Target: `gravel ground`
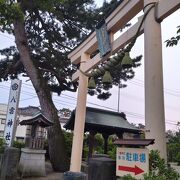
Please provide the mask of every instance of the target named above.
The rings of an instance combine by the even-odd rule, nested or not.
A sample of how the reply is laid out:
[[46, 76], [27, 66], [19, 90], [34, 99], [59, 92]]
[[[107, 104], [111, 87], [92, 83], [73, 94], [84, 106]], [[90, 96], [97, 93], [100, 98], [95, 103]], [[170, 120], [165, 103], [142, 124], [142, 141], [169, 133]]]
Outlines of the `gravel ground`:
[[21, 180], [63, 180], [63, 173], [60, 173], [54, 172], [51, 166], [50, 162], [46, 162], [46, 175], [47, 173], [46, 177], [26, 177], [25, 179], [25, 177]]

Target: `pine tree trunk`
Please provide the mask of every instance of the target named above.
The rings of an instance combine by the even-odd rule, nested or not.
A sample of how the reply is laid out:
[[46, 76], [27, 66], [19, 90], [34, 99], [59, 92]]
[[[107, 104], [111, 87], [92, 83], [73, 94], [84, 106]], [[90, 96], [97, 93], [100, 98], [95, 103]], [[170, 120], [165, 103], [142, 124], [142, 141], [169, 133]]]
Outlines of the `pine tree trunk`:
[[38, 96], [41, 107], [42, 112], [48, 119], [53, 121], [54, 125], [48, 128], [48, 133], [49, 153], [52, 166], [55, 171], [64, 171], [68, 170], [68, 160], [65, 145], [64, 137], [60, 124], [58, 116], [56, 107], [55, 107], [51, 96], [50, 91], [47, 86], [45, 81], [39, 73], [32, 60], [30, 55], [30, 51], [28, 46], [27, 37], [25, 32], [25, 28], [24, 23], [17, 20], [17, 21], [14, 22], [14, 29], [15, 41], [20, 54], [20, 59], [24, 66], [28, 75], [29, 76]]

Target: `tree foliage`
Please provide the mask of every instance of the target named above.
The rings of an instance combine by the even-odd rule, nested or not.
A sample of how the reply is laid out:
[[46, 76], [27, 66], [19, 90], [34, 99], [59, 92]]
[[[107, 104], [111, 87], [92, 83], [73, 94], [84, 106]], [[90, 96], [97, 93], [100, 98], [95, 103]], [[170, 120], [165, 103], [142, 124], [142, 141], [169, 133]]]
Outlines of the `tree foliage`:
[[[142, 57], [141, 55], [132, 59], [133, 61], [132, 67], [123, 69], [121, 65], [122, 60], [119, 60], [119, 64], [116, 66], [111, 68], [110, 73], [112, 77], [112, 84], [108, 85], [104, 85], [102, 82], [102, 76], [100, 77], [95, 78], [96, 86], [96, 87], [94, 90], [90, 89], [88, 91], [89, 95], [93, 95], [92, 96], [96, 95], [98, 99], [104, 100], [108, 99], [111, 95], [110, 90], [114, 84], [114, 86], [119, 86], [119, 88], [123, 88], [127, 87], [126, 81], [133, 79], [133, 78], [135, 75], [134, 67], [135, 69], [141, 65], [140, 59], [141, 61]], [[108, 16], [112, 13], [115, 8], [116, 7], [123, 1], [121, 0], [112, 0], [109, 2], [105, 1], [104, 0], [103, 5], [98, 11], [101, 15], [101, 20], [105, 19]], [[120, 29], [121, 33], [126, 27], [128, 27], [132, 24], [128, 23], [127, 23]], [[114, 54], [114, 59], [120, 59], [120, 57], [118, 53], [116, 54]], [[100, 63], [99, 67], [104, 66], [105, 62], [101, 64]], [[118, 51], [120, 52], [123, 50], [121, 49]], [[95, 52], [98, 53], [99, 51]]]
[[169, 130], [167, 133], [168, 142], [167, 146], [168, 156], [168, 161], [171, 162], [178, 162], [176, 163], [180, 164], [180, 128], [178, 131], [174, 132], [173, 132]]
[[71, 112], [73, 112], [69, 109], [67, 108], [63, 108], [59, 110], [59, 113], [60, 117], [64, 117], [69, 118], [71, 116]]
[[11, 78], [15, 78], [20, 74], [29, 77], [35, 89], [40, 102], [42, 112], [46, 117], [54, 122], [53, 126], [48, 128], [48, 140], [51, 164], [55, 171], [63, 171], [68, 170], [68, 160], [65, 145], [64, 135], [63, 134], [59, 122], [59, 118], [50, 93], [52, 91], [57, 92], [59, 95], [63, 90], [75, 91], [77, 86], [78, 85], [71, 82], [71, 76], [74, 71], [74, 67], [70, 64], [70, 60], [67, 59], [67, 54], [74, 46], [78, 44], [85, 35], [94, 27], [95, 21], [95, 14], [93, 2], [92, 0], [51, 0], [53, 1], [38, 0], [34, 1], [18, 0], [18, 3], [12, 0], [10, 1], [0, 0], [0, 31], [11, 33], [15, 36], [16, 47], [11, 47], [1, 50], [0, 52], [3, 57], [0, 62], [0, 80], [2, 81]]
[[[72, 83], [71, 78], [72, 74], [76, 71], [76, 67], [71, 64], [67, 57], [68, 52], [72, 50], [78, 43], [80, 43], [95, 26], [99, 20], [106, 18], [109, 14], [121, 1], [115, 0], [108, 2], [104, 1], [103, 6], [96, 10], [92, 0], [75, 1], [71, 0], [70, 1], [62, 0], [45, 1], [41, 0], [37, 1], [27, 1], [23, 0], [19, 2], [21, 6], [15, 3], [7, 4], [5, 0], [1, 0], [2, 5], [1, 16], [1, 30], [6, 32], [13, 33], [12, 21], [17, 18], [24, 19], [26, 32], [28, 40], [28, 47], [30, 48], [32, 60], [35, 65], [46, 80], [51, 91], [58, 93], [60, 95], [62, 91], [67, 90], [72, 91], [76, 91], [77, 83]], [[0, 64], [0, 68], [1, 72], [0, 76], [0, 80], [8, 80], [8, 77], [14, 78], [19, 74], [23, 74], [24, 76], [28, 76], [26, 70], [20, 60], [19, 52], [15, 46], [0, 50], [0, 54], [4, 57]], [[140, 65], [141, 55], [134, 59], [133, 68], [122, 70], [120, 66], [115, 67], [111, 72], [113, 79], [113, 85], [118, 85], [121, 80], [120, 88], [124, 88], [127, 85], [122, 84], [122, 80], [126, 81], [133, 78], [135, 73], [133, 69]], [[89, 95], [96, 95], [100, 99], [107, 99], [111, 95], [108, 90], [112, 87], [104, 87], [101, 82], [102, 78], [101, 76], [100, 78], [96, 79], [97, 83], [97, 87], [95, 91], [89, 90]], [[12, 15], [17, 13], [17, 17]]]
[[149, 174], [145, 175], [144, 178], [146, 180], [152, 180], [150, 179], [159, 180], [170, 180], [168, 179], [178, 180], [180, 176], [175, 170], [170, 167], [168, 167], [164, 160], [160, 156], [159, 151], [155, 150], [151, 150], [149, 157], [150, 170]]
[[[142, 57], [141, 55], [133, 59], [133, 63], [131, 68], [127, 68], [123, 69], [121, 66], [121, 64], [122, 60], [120, 60], [118, 65], [114, 67], [111, 68], [110, 73], [112, 77], [112, 84], [108, 85], [102, 83], [102, 76], [95, 79], [96, 84], [96, 88], [95, 90], [89, 89], [89, 94], [92, 95], [97, 95], [98, 98], [104, 100], [108, 99], [111, 95], [110, 91], [109, 91], [112, 87], [112, 85], [119, 86], [120, 88], [124, 88], [128, 85], [124, 84], [129, 80], [133, 79], [135, 75], [134, 68], [138, 67], [141, 65], [140, 61]], [[115, 55], [114, 58], [119, 58], [118, 55]], [[102, 64], [98, 66], [103, 66], [103, 64]]]
[[[24, 13], [24, 18], [25, 28], [28, 40], [28, 44], [33, 62], [46, 79], [51, 90], [60, 94], [64, 90], [76, 91], [76, 85], [71, 83], [71, 78], [72, 74], [75, 70], [67, 58], [67, 53], [76, 45], [81, 41], [84, 36], [88, 34], [88, 30], [93, 28], [96, 22], [94, 16], [94, 7], [91, 0], [75, 1], [61, 1], [63, 0], [45, 1], [41, 0], [37, 1], [19, 1], [20, 6], [15, 3], [7, 4], [6, 1], [1, 0], [2, 4], [1, 5], [1, 30], [6, 32], [13, 33], [12, 23], [14, 19], [21, 17], [22, 18], [21, 14]], [[0, 63], [1, 74], [0, 76], [1, 80], [7, 80], [8, 76], [12, 78], [17, 76], [19, 73], [23, 73], [24, 76], [28, 76], [25, 69], [20, 61], [19, 53], [16, 47], [11, 47], [0, 51], [4, 58]], [[17, 13], [17, 17], [12, 16]]]
[[165, 41], [166, 43], [167, 48], [168, 47], [172, 47], [178, 44], [178, 43], [180, 39], [180, 34], [179, 36], [180, 32], [180, 26], [178, 26], [177, 29], [178, 29], [177, 32], [177, 36], [171, 38]]

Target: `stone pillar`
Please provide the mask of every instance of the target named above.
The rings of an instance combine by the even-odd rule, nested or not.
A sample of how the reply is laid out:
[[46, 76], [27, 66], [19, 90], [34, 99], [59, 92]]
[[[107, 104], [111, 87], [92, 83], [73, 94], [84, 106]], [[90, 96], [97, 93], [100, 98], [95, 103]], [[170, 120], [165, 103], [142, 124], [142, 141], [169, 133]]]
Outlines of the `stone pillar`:
[[[77, 104], [75, 118], [74, 130], [73, 139], [72, 149], [71, 158], [70, 171], [73, 172], [80, 172], [81, 168], [82, 154], [83, 145], [84, 131], [85, 120], [86, 112], [86, 107], [87, 93], [88, 81], [88, 77], [86, 76], [82, 73], [80, 73], [79, 78], [79, 84], [78, 91]], [[87, 54], [82, 54], [81, 59], [81, 63], [80, 67], [83, 72], [83, 66], [85, 65], [85, 61], [89, 59], [89, 55]]]
[[45, 165], [45, 156], [46, 150], [31, 149], [23, 148], [21, 150], [21, 156], [19, 166], [19, 171], [21, 172], [21, 176], [24, 177], [37, 177], [46, 176]]
[[[162, 49], [161, 28], [161, 24], [156, 22], [154, 15], [155, 7], [149, 13], [146, 18], [144, 24], [144, 33], [145, 49], [144, 47], [145, 53], [144, 55], [145, 59], [145, 120], [146, 132], [145, 134], [146, 138], [150, 138], [155, 139], [155, 144], [148, 147], [151, 149], [159, 150], [162, 158], [167, 159], [166, 147], [165, 134], [165, 119], [164, 112], [163, 81], [162, 58]], [[144, 0], [144, 6], [152, 2], [158, 2], [158, 0]], [[145, 7], [145, 13], [147, 10], [152, 4]]]
[[11, 147], [7, 147], [5, 150], [3, 160], [2, 166], [0, 179], [3, 180], [16, 180], [17, 176], [17, 171], [19, 160], [20, 154], [20, 150], [16, 148]]

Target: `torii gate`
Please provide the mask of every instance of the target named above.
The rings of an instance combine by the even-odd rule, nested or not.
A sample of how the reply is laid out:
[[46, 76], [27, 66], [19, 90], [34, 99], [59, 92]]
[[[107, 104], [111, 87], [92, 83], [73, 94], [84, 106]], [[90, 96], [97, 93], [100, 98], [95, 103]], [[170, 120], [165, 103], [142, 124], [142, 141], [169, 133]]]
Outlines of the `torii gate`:
[[[77, 64], [81, 63], [80, 67], [83, 72], [87, 72], [93, 69], [101, 62], [107, 60], [110, 55], [115, 53], [131, 41], [135, 34], [139, 26], [141, 17], [139, 18], [137, 23], [130, 28], [114, 41], [113, 39], [113, 35], [130, 20], [142, 10], [146, 12], [146, 8], [152, 3], [157, 2], [157, 6], [151, 10], [148, 14], [140, 31], [139, 35], [144, 32], [145, 50], [144, 54], [145, 64], [145, 120], [146, 132], [145, 134], [146, 138], [151, 138], [155, 139], [155, 143], [150, 149], [158, 149], [162, 158], [167, 159], [165, 129], [164, 103], [163, 90], [162, 54], [161, 26], [160, 22], [175, 11], [180, 8], [180, 0], [124, 0], [105, 20], [106, 25], [111, 38], [111, 52], [103, 58], [101, 58], [99, 53], [91, 59], [90, 55], [98, 49], [98, 43], [96, 37], [96, 33], [94, 32], [82, 43], [68, 55], [72, 63]], [[81, 168], [81, 163], [83, 143], [84, 127], [86, 111], [87, 88], [88, 84], [88, 77], [83, 73], [78, 70], [72, 77], [73, 81], [77, 81], [79, 78], [79, 84], [77, 102], [74, 131], [71, 159], [70, 171], [75, 172], [80, 172]]]

